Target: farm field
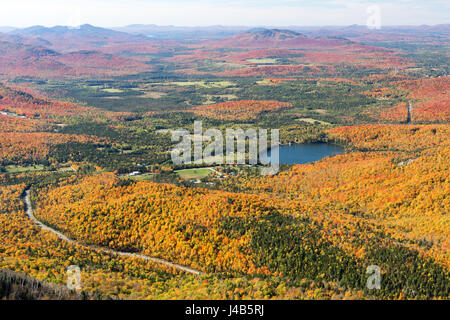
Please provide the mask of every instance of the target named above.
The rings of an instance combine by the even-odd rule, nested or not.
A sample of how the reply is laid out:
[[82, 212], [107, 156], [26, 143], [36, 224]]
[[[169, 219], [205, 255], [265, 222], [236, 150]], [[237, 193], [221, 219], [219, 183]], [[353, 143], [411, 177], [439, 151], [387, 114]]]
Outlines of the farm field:
[[206, 177], [212, 173], [211, 169], [207, 168], [203, 168], [201, 169], [187, 169], [176, 171], [174, 172], [176, 173], [183, 179], [187, 180], [192, 179], [201, 179]]
[[44, 170], [44, 166], [40, 165], [26, 166], [27, 167], [21, 166], [10, 165], [5, 167], [7, 173], [18, 173], [32, 171], [39, 171]]

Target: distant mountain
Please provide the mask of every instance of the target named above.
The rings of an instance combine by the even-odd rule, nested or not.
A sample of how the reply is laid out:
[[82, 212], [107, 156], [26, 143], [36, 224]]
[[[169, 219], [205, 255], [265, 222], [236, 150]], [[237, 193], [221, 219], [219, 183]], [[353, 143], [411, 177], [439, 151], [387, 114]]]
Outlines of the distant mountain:
[[[305, 36], [297, 32], [289, 30], [277, 29], [269, 29], [259, 28], [257, 29], [249, 30], [249, 31], [245, 33], [245, 34], [249, 35], [252, 40], [267, 39], [277, 40], [277, 41], [281, 40], [292, 39], [296, 38], [300, 36], [304, 37]], [[240, 35], [241, 38], [244, 35]]]
[[44, 46], [26, 44], [28, 38], [15, 35], [11, 36], [0, 34], [0, 77], [13, 77], [52, 78], [67, 78], [83, 76], [107, 76], [138, 73], [137, 72], [153, 70], [152, 66], [133, 59], [116, 55], [93, 50], [78, 50], [70, 52], [59, 52], [55, 50]]
[[426, 42], [432, 38], [438, 38], [443, 41], [448, 41], [450, 38], [450, 24], [443, 24], [431, 26], [427, 25], [415, 26], [383, 26], [379, 29], [370, 29], [365, 26], [360, 25], [342, 26], [310, 27], [290, 27], [290, 29], [300, 32], [311, 37], [342, 37], [360, 42], [372, 41], [375, 40], [385, 42], [396, 41], [404, 41], [412, 37], [419, 42]]
[[137, 35], [143, 35], [155, 40], [171, 40], [185, 42], [189, 42], [213, 40], [219, 40], [247, 31], [251, 27], [239, 26], [232, 26], [234, 27], [225, 26], [189, 27], [171, 26], [159, 26], [152, 24], [146, 25], [136, 24], [123, 27], [112, 28], [113, 30], [125, 32]]
[[85, 24], [78, 27], [57, 26], [53, 27], [34, 26], [22, 29], [15, 29], [9, 33], [26, 36], [41, 37], [48, 37], [46, 36], [58, 37], [77, 36], [89, 38], [95, 37], [112, 38], [123, 38], [128, 39], [130, 38], [129, 34], [122, 32], [104, 28], [98, 27], [93, 26], [89, 24]]
[[0, 33], [7, 33], [12, 31], [16, 29], [17, 28], [6, 26], [2, 26], [4, 27], [0, 27]]
[[231, 48], [235, 47], [244, 48], [272, 48], [285, 49], [334, 47], [332, 46], [350, 44], [349, 40], [342, 38], [314, 38], [308, 37], [301, 33], [295, 31], [283, 29], [270, 29], [259, 28], [255, 29], [252, 29], [247, 32], [241, 33], [225, 39], [217, 41], [208, 42], [207, 45], [214, 47], [227, 47]]
[[46, 46], [51, 45], [51, 43], [43, 39], [39, 38], [23, 37], [23, 36], [6, 33], [0, 33], [0, 41], [4, 41], [23, 45], [42, 46]]
[[120, 43], [141, 42], [149, 41], [150, 39], [144, 36], [136, 35], [109, 29], [97, 27], [87, 24], [75, 28], [64, 26], [57, 26], [49, 28], [41, 26], [35, 26], [22, 29], [17, 29], [10, 32], [9, 35], [13, 35], [38, 39], [42, 41], [46, 41], [48, 46], [53, 49], [61, 51], [68, 51], [84, 49], [93, 49], [108, 45]]

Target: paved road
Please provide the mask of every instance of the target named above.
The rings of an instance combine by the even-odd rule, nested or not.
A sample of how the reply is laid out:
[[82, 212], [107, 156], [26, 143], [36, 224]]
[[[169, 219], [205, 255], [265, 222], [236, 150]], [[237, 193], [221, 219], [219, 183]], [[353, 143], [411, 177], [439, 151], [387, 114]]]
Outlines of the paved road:
[[28, 189], [25, 194], [25, 198], [26, 212], [27, 216], [40, 228], [54, 234], [59, 238], [70, 243], [76, 244], [96, 250], [120, 256], [131, 257], [135, 257], [154, 262], [166, 265], [188, 273], [197, 274], [195, 275], [203, 274], [203, 272], [168, 261], [163, 259], [157, 258], [135, 253], [123, 252], [114, 250], [107, 248], [96, 246], [83, 244], [75, 240], [70, 239], [66, 236], [58, 231], [47, 226], [38, 220], [34, 215], [33, 210], [31, 205], [30, 194], [30, 190]]

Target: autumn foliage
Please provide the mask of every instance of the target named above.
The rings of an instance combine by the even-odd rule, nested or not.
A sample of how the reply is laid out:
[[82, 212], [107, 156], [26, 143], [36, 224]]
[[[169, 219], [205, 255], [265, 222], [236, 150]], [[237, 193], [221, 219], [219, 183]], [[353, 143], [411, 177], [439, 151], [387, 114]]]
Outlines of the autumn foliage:
[[73, 141], [84, 143], [91, 142], [99, 142], [102, 140], [94, 137], [77, 135], [68, 135], [44, 132], [19, 133], [13, 132], [0, 132], [0, 159], [5, 162], [14, 161], [21, 163], [32, 162], [30, 163], [37, 162], [47, 159], [49, 152], [51, 146], [66, 143]]
[[43, 97], [36, 96], [34, 92], [31, 95], [26, 88], [13, 88], [0, 85], [0, 111], [10, 112], [30, 118], [39, 118], [54, 119], [58, 117], [71, 117], [85, 115], [93, 115], [93, 109], [88, 107], [81, 106], [65, 101], [59, 101]]
[[359, 150], [366, 151], [372, 150], [397, 151], [414, 151], [436, 147], [449, 144], [450, 127], [447, 125], [363, 125], [359, 126], [350, 126], [334, 128], [327, 131], [332, 139], [349, 145]]
[[[398, 126], [377, 126], [345, 127], [330, 130], [330, 134], [345, 141], [351, 146], [367, 152], [354, 152], [327, 158], [314, 164], [296, 165], [292, 169], [275, 176], [249, 180], [242, 176], [232, 177], [222, 183], [231, 188], [258, 194], [267, 194], [297, 202], [300, 208], [296, 214], [303, 213], [324, 224], [327, 231], [324, 236], [357, 256], [364, 256], [368, 251], [364, 244], [374, 237], [377, 232], [383, 232], [387, 235], [384, 240], [388, 246], [405, 239], [409, 241], [408, 247], [418, 250], [424, 255], [437, 261], [449, 269], [450, 265], [448, 250], [450, 235], [448, 216], [450, 205], [447, 195], [450, 189], [450, 182], [448, 178], [450, 149], [449, 126]], [[364, 230], [359, 229], [363, 224]]]
[[[398, 89], [404, 92], [407, 98], [412, 104], [412, 115], [411, 120], [414, 122], [424, 123], [433, 122], [448, 122], [450, 119], [450, 95], [448, 91], [450, 84], [450, 76], [445, 77], [402, 81], [398, 85]], [[382, 111], [380, 116], [382, 120], [397, 121], [405, 121], [407, 117], [407, 103], [402, 103], [390, 109]]]
[[5, 132], [31, 132], [48, 130], [50, 126], [46, 123], [44, 121], [38, 120], [25, 119], [8, 116], [0, 114], [0, 131]]
[[245, 100], [240, 100], [238, 101], [233, 101], [196, 107], [191, 109], [195, 114], [206, 117], [222, 120], [247, 120], [256, 118], [261, 112], [274, 111], [290, 107], [290, 104], [276, 101], [267, 101]]

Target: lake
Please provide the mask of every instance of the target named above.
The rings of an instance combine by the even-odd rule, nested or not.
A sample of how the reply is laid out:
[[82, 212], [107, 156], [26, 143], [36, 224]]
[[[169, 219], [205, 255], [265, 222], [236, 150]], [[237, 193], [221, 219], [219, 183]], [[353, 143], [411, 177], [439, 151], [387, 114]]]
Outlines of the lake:
[[[325, 157], [340, 154], [345, 151], [343, 147], [337, 145], [324, 143], [307, 143], [303, 144], [281, 145], [279, 148], [280, 164], [303, 164], [317, 161]], [[270, 158], [271, 153], [269, 149], [268, 156]]]

